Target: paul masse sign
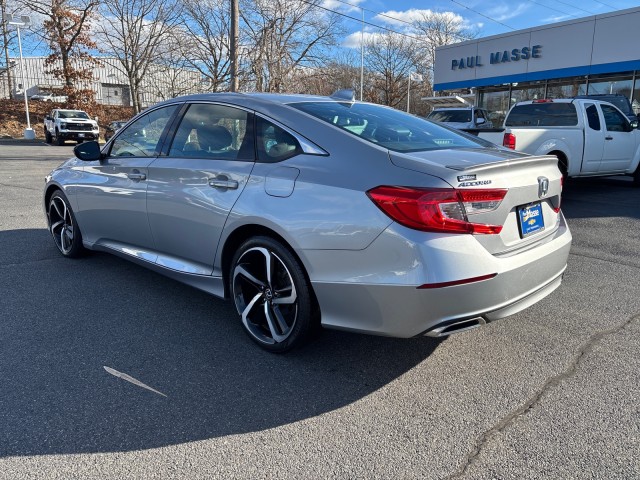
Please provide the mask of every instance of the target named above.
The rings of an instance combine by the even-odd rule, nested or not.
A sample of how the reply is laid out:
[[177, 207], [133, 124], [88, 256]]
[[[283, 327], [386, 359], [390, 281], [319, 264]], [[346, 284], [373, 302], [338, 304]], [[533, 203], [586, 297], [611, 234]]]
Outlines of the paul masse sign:
[[[511, 50], [498, 51], [490, 54], [489, 63], [492, 64], [498, 64], [502, 63], [541, 58], [542, 45], [535, 45], [531, 47], [526, 46], [521, 48], [515, 48]], [[479, 54], [478, 56], [465, 57], [458, 59], [453, 59], [451, 62], [451, 70], [457, 70], [471, 68], [483, 67], [482, 58]]]

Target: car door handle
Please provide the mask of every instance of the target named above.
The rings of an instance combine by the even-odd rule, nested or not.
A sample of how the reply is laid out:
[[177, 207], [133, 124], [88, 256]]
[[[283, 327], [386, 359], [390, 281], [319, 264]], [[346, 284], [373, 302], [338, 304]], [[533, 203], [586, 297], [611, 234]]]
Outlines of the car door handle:
[[229, 180], [226, 176], [221, 176], [219, 177], [210, 179], [208, 182], [209, 186], [216, 188], [237, 189], [239, 185], [237, 181], [233, 180]]
[[127, 174], [128, 178], [134, 181], [139, 181], [146, 180], [146, 174], [134, 170], [133, 172]]
[[613, 140], [613, 137], [611, 136], [605, 136], [605, 140]]

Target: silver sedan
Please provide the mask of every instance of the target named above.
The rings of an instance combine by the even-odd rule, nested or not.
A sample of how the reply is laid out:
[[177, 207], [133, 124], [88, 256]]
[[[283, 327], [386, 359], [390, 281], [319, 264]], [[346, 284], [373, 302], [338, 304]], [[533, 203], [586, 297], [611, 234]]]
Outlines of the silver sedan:
[[76, 146], [75, 156], [48, 175], [43, 196], [49, 228], [58, 249], [65, 257], [79, 257], [86, 249], [110, 252], [235, 303], [242, 325], [252, 340], [269, 351], [282, 352], [306, 341], [320, 326], [395, 337], [440, 336], [466, 330], [515, 313], [545, 297], [560, 285], [572, 239], [560, 209], [562, 180], [555, 157], [522, 155], [387, 107], [358, 102], [343, 93], [332, 97], [262, 94], [208, 94], [176, 98], [145, 110], [102, 147], [93, 141]]

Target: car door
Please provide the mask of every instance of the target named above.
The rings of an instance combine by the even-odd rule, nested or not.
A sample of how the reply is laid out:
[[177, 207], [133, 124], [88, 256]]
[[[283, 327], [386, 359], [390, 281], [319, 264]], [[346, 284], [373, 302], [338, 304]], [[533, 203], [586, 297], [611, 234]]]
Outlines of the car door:
[[252, 113], [235, 107], [213, 103], [194, 103], [188, 107], [177, 128], [166, 155], [157, 158], [149, 167], [149, 186], [147, 194], [147, 208], [150, 226], [158, 252], [157, 264], [182, 272], [208, 275], [212, 274], [216, 249], [229, 213], [245, 186], [255, 163], [255, 155]]
[[583, 156], [581, 168], [581, 173], [593, 173], [598, 172], [602, 161], [606, 132], [603, 126], [599, 112], [595, 104], [591, 103], [584, 104], [586, 118], [585, 125]]
[[154, 260], [155, 256], [149, 252], [155, 250], [146, 211], [146, 194], [148, 183], [148, 166], [158, 155], [167, 130], [180, 105], [175, 104], [157, 108], [134, 121], [114, 139], [104, 159], [87, 163], [78, 186], [78, 220], [81, 225], [84, 239], [92, 243], [98, 243], [149, 260]]
[[604, 119], [606, 128], [603, 156], [599, 171], [601, 173], [624, 171], [628, 168], [634, 157], [636, 144], [634, 133], [629, 121], [625, 115], [612, 105], [600, 104]]

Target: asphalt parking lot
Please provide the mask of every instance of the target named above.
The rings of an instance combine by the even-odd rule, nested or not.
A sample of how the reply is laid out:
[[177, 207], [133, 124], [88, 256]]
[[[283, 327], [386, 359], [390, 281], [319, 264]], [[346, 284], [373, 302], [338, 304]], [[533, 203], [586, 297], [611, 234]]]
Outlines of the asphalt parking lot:
[[[515, 316], [444, 340], [427, 338], [399, 340], [328, 331], [305, 349], [286, 355], [267, 354], [254, 346], [241, 329], [232, 305], [108, 254], [92, 254], [81, 260], [62, 259], [48, 234], [40, 198], [45, 175], [71, 153], [72, 147], [0, 144], [0, 479], [47, 478], [413, 478], [516, 479], [565, 478], [640, 479], [640, 193], [627, 178], [591, 179], [567, 182], [562, 206], [575, 238], [563, 285], [548, 298]], [[110, 374], [105, 367], [133, 377], [156, 391], [144, 388]]]

